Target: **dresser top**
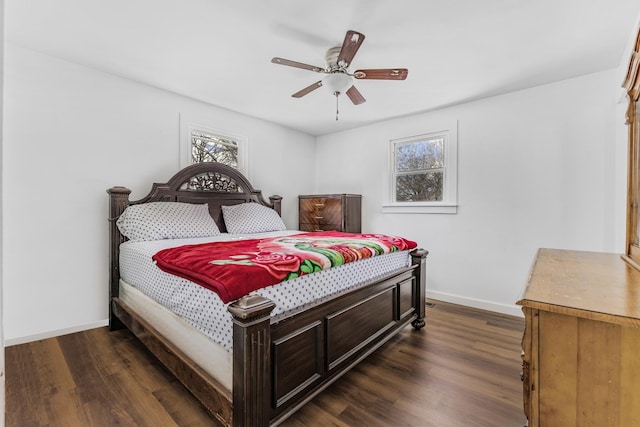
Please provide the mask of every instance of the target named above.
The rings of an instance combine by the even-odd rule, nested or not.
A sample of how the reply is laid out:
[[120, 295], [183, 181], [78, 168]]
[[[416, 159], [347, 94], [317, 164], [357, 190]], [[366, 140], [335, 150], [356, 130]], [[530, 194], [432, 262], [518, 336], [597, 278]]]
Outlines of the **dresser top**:
[[337, 198], [344, 197], [359, 198], [363, 197], [359, 194], [337, 193], [333, 193], [335, 194], [314, 194], [300, 195], [297, 197], [302, 198]]
[[523, 297], [517, 304], [526, 307], [532, 307], [555, 312], [568, 313], [582, 317], [640, 326], [640, 272], [628, 265], [619, 254], [549, 249], [540, 249], [535, 259]]

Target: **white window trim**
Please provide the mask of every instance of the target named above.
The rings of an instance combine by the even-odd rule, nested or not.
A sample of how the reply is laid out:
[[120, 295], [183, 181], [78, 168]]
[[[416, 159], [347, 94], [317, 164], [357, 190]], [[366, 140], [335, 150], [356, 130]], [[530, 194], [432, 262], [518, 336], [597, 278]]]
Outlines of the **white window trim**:
[[191, 155], [191, 136], [192, 130], [198, 130], [234, 140], [238, 142], [238, 170], [249, 179], [247, 163], [248, 155], [248, 137], [223, 130], [218, 129], [208, 124], [206, 119], [191, 117], [180, 113], [180, 167], [183, 168], [192, 164]]
[[[389, 143], [388, 172], [388, 194], [386, 198], [388, 202], [382, 205], [382, 213], [413, 214], [433, 213], [444, 214], [457, 214], [457, 163], [458, 127], [457, 120], [454, 121], [437, 126], [432, 127], [426, 132], [412, 136], [390, 139]], [[445, 159], [445, 175], [442, 201], [434, 202], [394, 202], [394, 175], [392, 171], [395, 166], [395, 144], [417, 139], [435, 137], [435, 136], [445, 135], [445, 145], [444, 149]]]

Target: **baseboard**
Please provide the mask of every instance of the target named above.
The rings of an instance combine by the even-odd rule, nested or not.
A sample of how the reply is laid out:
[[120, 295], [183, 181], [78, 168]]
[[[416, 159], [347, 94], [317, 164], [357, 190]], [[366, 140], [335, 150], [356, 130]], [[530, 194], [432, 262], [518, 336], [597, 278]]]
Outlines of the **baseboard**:
[[520, 307], [514, 304], [512, 305], [502, 304], [484, 300], [475, 299], [447, 293], [427, 290], [427, 298], [430, 298], [447, 302], [471, 307], [519, 317], [524, 317]]
[[4, 340], [4, 346], [7, 347], [36, 341], [60, 336], [72, 333], [80, 332], [101, 327], [108, 326], [109, 322], [107, 318], [103, 320], [59, 330], [50, 331], [38, 334], [8, 339]]

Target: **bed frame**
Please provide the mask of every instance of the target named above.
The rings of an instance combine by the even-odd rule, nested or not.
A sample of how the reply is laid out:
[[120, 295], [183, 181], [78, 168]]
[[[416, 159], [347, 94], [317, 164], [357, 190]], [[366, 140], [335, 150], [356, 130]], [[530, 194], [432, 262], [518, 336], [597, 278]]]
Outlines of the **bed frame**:
[[190, 358], [158, 332], [119, 298], [119, 245], [126, 240], [114, 223], [128, 205], [158, 201], [174, 201], [209, 204], [210, 212], [222, 232], [226, 231], [222, 218], [221, 206], [251, 202], [268, 206], [281, 213], [281, 196], [272, 196], [265, 202], [260, 191], [254, 189], [247, 179], [235, 169], [218, 163], [200, 163], [185, 167], [164, 184], [154, 183], [148, 196], [136, 201], [129, 201], [130, 189], [115, 186], [107, 191], [110, 197], [110, 330], [127, 327], [185, 386], [221, 425], [242, 427], [277, 425], [410, 323], [416, 330], [425, 326], [425, 271], [427, 251], [420, 249], [412, 251], [412, 265], [377, 281], [352, 291], [348, 291], [307, 308], [274, 316], [269, 315], [275, 306], [271, 300], [258, 296], [248, 296], [231, 303], [228, 308], [233, 317], [233, 390], [228, 390], [193, 362]]

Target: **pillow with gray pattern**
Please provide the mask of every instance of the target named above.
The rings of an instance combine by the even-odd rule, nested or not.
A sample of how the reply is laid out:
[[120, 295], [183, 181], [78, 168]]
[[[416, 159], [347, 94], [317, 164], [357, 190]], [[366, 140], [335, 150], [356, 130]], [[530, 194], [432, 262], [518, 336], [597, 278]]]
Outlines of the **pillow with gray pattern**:
[[208, 204], [196, 204], [176, 202], [152, 202], [128, 206], [118, 219], [116, 223], [121, 233], [131, 241], [142, 241], [214, 236], [221, 234], [209, 211]]
[[227, 206], [222, 205], [222, 213], [226, 228], [228, 233], [237, 234], [247, 234], [274, 231], [281, 231], [287, 229], [282, 219], [276, 211], [261, 204], [251, 202]]

